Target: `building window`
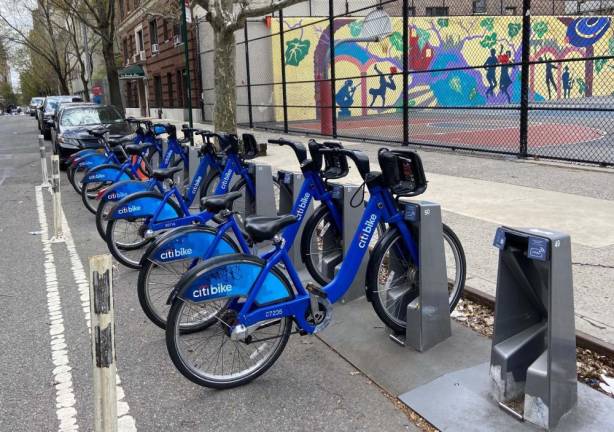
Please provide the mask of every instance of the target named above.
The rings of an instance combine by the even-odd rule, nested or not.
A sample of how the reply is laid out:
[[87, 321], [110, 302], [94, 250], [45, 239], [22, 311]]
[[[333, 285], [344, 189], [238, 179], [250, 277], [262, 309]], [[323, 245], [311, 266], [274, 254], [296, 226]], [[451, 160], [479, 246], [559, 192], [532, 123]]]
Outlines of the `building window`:
[[124, 38], [122, 42], [123, 43], [123, 47], [124, 63], [127, 63], [129, 60], [129, 52], [128, 39], [126, 38]]
[[161, 108], [162, 106], [162, 84], [161, 77], [159, 76], [154, 76], [154, 91], [155, 97], [156, 107]]
[[157, 21], [158, 20], [154, 19], [149, 22], [149, 27], [150, 41], [151, 45], [158, 44], [158, 32]]
[[173, 107], [174, 101], [173, 86], [172, 75], [171, 73], [167, 73], [167, 78], [168, 98], [168, 105], [171, 109]]
[[426, 16], [448, 16], [449, 12], [448, 7], [427, 7], [426, 10]]
[[176, 73], [177, 83], [177, 105], [178, 107], [182, 107], [184, 106], [183, 101], [183, 87], [182, 83], [183, 83], [182, 71], [178, 70]]
[[168, 30], [168, 24], [166, 19], [164, 19], [163, 22], [163, 37], [164, 41], [168, 41], [170, 38], [170, 36]]
[[414, 17], [416, 16], [416, 12], [415, 7], [411, 6], [409, 7], [408, 8], [408, 16]]
[[485, 14], [486, 12], [486, 0], [473, 0], [473, 14]]
[[137, 46], [136, 44], [137, 52], [144, 51], [144, 46], [143, 33], [142, 29], [139, 29], [136, 33], [136, 40]]
[[505, 7], [504, 14], [505, 15], [516, 15], [517, 8], [515, 7], [507, 6], [509, 7]]
[[125, 0], [119, 0], [118, 7], [119, 7], [120, 17], [122, 20], [124, 17], [125, 11], [124, 6], [125, 8], [124, 1]]
[[174, 37], [173, 37], [175, 45], [177, 45], [183, 43], [182, 33], [182, 29], [181, 25], [177, 23], [178, 24], [175, 24], [173, 29]]

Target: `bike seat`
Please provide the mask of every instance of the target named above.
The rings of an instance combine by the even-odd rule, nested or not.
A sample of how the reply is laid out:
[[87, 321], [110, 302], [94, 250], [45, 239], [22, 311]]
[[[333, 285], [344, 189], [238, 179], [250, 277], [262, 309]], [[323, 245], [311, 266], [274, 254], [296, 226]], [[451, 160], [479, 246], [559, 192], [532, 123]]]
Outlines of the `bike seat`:
[[294, 215], [288, 214], [290, 215], [278, 216], [274, 217], [260, 216], [248, 217], [245, 221], [245, 230], [256, 243], [272, 239], [277, 233], [287, 226], [297, 222], [298, 218]]
[[201, 203], [204, 209], [208, 211], [213, 213], [217, 213], [223, 210], [230, 210], [234, 201], [242, 196], [242, 192], [236, 191], [220, 195], [216, 195], [205, 197], [201, 199]]
[[128, 154], [137, 156], [142, 154], [146, 149], [151, 147], [154, 145], [151, 143], [144, 143], [142, 144], [130, 144], [125, 146], [125, 149]]
[[104, 136], [108, 131], [109, 133], [109, 129], [104, 127], [100, 127], [96, 128], [88, 129], [88, 133], [94, 136], [99, 138]]
[[170, 167], [171, 168], [157, 169], [153, 170], [152, 175], [152, 177], [158, 180], [164, 180], [172, 178], [174, 174], [175, 174], [183, 170], [183, 166], [178, 165], [180, 166]]

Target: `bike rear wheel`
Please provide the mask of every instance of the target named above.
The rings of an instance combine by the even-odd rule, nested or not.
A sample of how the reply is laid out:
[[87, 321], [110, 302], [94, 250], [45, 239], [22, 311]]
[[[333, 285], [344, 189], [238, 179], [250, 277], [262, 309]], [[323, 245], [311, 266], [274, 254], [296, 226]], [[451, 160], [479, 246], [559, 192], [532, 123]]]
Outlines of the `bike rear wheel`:
[[141, 217], [142, 218], [122, 219], [116, 219], [112, 220], [107, 223], [106, 239], [111, 254], [123, 265], [130, 268], [137, 269], [141, 268], [140, 262], [146, 245], [154, 239], [151, 238], [147, 239], [143, 237], [143, 228], [149, 218]]
[[[388, 232], [377, 245], [369, 261], [367, 275], [367, 294], [378, 316], [389, 328], [398, 333], [403, 333], [406, 328], [406, 315], [407, 305], [418, 296], [418, 270], [405, 246], [402, 236], [396, 229]], [[463, 248], [457, 236], [447, 225], [443, 224], [444, 251], [446, 262], [450, 311], [454, 310], [463, 293], [466, 274], [466, 261]]]
[[[190, 303], [177, 298], [171, 307], [168, 317], [166, 336], [167, 349], [172, 360], [179, 371], [192, 382], [202, 386], [219, 389], [225, 389], [239, 386], [248, 383], [262, 374], [271, 367], [283, 351], [288, 341], [292, 326], [292, 320], [287, 317], [260, 322], [252, 328], [250, 342], [230, 339], [230, 331], [236, 319], [236, 312], [231, 309], [223, 310], [216, 318], [216, 323], [202, 331], [189, 334], [182, 332], [182, 323], [198, 313], [205, 303], [197, 304]], [[241, 299], [228, 299], [229, 305]]]

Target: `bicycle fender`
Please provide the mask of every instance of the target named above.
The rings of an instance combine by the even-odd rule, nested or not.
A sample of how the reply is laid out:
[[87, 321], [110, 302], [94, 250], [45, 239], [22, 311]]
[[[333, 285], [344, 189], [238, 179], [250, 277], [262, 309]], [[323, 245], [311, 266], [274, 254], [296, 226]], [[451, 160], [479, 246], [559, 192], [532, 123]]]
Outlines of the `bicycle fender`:
[[[213, 258], [198, 264], [186, 273], [177, 284], [177, 295], [180, 299], [194, 303], [199, 303], [226, 298], [243, 297], [247, 296], [265, 265], [265, 261], [257, 257], [243, 254], [233, 254]], [[257, 305], [262, 306], [288, 300], [294, 296], [289, 284], [279, 272], [271, 271], [267, 276], [257, 295], [256, 300]]]
[[124, 180], [113, 184], [107, 188], [101, 198], [101, 202], [106, 202], [111, 201], [115, 202], [135, 193], [139, 192], [152, 190], [152, 187], [148, 183], [137, 180]]
[[[149, 191], [136, 193], [128, 196], [117, 203], [110, 213], [110, 219], [127, 219], [141, 217], [153, 217], [163, 201], [163, 196], [155, 191]], [[175, 219], [182, 216], [181, 211], [178, 207], [173, 206], [168, 200], [160, 211], [158, 219], [160, 221]]]
[[67, 159], [67, 163], [70, 164], [75, 160], [91, 154], [100, 154], [100, 153], [93, 149], [85, 149], [70, 155]]
[[74, 159], [73, 164], [76, 168], [86, 168], [90, 169], [92, 168], [106, 163], [107, 159], [105, 155], [97, 153], [93, 153], [91, 154], [87, 154], [81, 157]]
[[82, 184], [97, 182], [112, 182], [125, 180], [129, 180], [132, 178], [127, 170], [120, 171], [120, 167], [112, 164], [103, 164], [105, 165], [100, 165], [93, 168], [88, 171], [85, 176], [82, 180]]
[[[155, 243], [152, 249], [148, 250], [147, 257], [152, 261], [158, 263], [164, 263], [188, 259], [207, 258], [205, 255], [209, 249], [216, 235], [216, 230], [209, 227], [196, 227], [188, 226], [178, 230], [174, 230], [167, 236], [165, 236]], [[236, 253], [238, 249], [226, 234], [220, 240], [217, 246], [211, 256], [216, 256]]]

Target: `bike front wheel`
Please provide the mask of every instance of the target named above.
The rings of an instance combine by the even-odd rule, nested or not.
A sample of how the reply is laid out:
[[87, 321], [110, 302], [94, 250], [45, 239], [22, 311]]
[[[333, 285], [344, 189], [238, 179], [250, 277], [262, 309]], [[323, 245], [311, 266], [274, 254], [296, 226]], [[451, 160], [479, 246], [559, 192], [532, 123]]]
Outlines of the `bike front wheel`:
[[[168, 316], [166, 334], [167, 349], [172, 360], [179, 371], [192, 382], [202, 386], [219, 389], [226, 389], [246, 384], [262, 374], [271, 367], [283, 351], [289, 338], [292, 326], [292, 320], [286, 317], [262, 322], [250, 327], [249, 341], [232, 340], [230, 336], [232, 327], [236, 321], [237, 312], [232, 309], [227, 309], [216, 315], [216, 323], [200, 332], [188, 333], [183, 332], [184, 322], [192, 322], [207, 306], [207, 302], [196, 304], [178, 298], [173, 302]], [[228, 304], [240, 302], [240, 298], [230, 298]]]
[[[406, 320], [407, 305], [418, 296], [418, 269], [407, 250], [400, 232], [395, 229], [387, 232], [378, 244], [372, 254], [368, 264], [367, 279], [367, 294], [377, 315], [389, 328], [398, 333], [404, 333], [407, 325]], [[466, 261], [461, 242], [451, 228], [443, 224], [444, 251], [446, 263], [450, 311], [454, 310], [463, 293], [466, 275]]]

